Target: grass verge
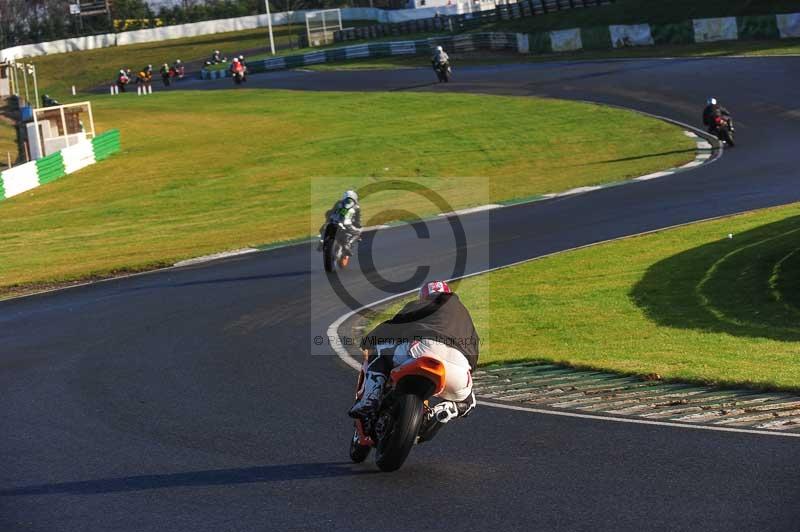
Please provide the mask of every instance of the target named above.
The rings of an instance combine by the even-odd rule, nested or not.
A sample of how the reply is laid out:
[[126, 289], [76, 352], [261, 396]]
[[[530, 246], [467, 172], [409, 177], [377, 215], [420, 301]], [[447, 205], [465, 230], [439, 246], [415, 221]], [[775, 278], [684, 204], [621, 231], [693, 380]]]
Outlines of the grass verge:
[[[50, 55], [32, 58], [31, 62], [36, 65], [41, 94], [47, 94], [58, 99], [66, 99], [73, 84], [79, 90], [88, 90], [104, 84], [112, 84], [120, 68], [130, 68], [134, 73], [148, 64], [152, 64], [157, 75], [159, 65], [166, 63], [171, 64], [178, 58], [185, 63], [195, 60], [206, 60], [216, 48], [229, 57], [244, 51], [260, 48], [267, 50], [268, 40], [266, 27], [252, 30], [214, 34], [196, 37]], [[287, 45], [298, 40], [296, 35], [305, 29], [299, 25], [274, 27], [275, 46]]]
[[[656, 373], [665, 379], [766, 389], [800, 390], [800, 204], [793, 204], [613, 242], [549, 257], [461, 282], [457, 290], [472, 312], [484, 343], [481, 364], [537, 359], [587, 368], [644, 375]], [[399, 308], [399, 303], [381, 313], [373, 322], [381, 320]]]
[[[457, 208], [623, 179], [680, 164], [694, 158], [695, 143], [673, 126], [631, 112], [571, 102], [525, 98], [451, 94], [386, 93], [322, 93], [240, 89], [229, 91], [162, 93], [146, 99], [130, 95], [96, 98], [94, 107], [98, 130], [120, 127], [124, 151], [109, 160], [0, 203], [0, 293], [118, 272], [141, 270], [202, 254], [307, 236], [317, 228], [329, 203], [345, 189], [393, 177], [411, 177], [443, 195]], [[416, 205], [420, 201], [394, 196], [367, 202], [363, 207], [369, 223], [381, 223], [374, 213], [389, 213], [405, 200]], [[477, 176], [489, 181], [489, 197], [464, 186], [462, 176]], [[312, 204], [311, 182], [320, 201]], [[158, 122], [136, 117], [158, 117]]]

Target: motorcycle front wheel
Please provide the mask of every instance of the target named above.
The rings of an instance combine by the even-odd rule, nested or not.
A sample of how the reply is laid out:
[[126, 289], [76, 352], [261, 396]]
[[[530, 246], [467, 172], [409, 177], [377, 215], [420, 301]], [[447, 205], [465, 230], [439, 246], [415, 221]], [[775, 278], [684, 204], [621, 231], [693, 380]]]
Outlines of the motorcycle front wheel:
[[323, 245], [323, 256], [324, 268], [326, 272], [333, 272], [334, 270], [335, 257], [334, 256], [334, 239], [327, 237], [329, 238], [325, 238]]
[[723, 134], [724, 140], [730, 147], [734, 147], [735, 145], [733, 134], [729, 129], [723, 129]]
[[392, 409], [392, 425], [388, 432], [378, 443], [376, 450], [376, 464], [381, 471], [388, 472], [395, 471], [402, 466], [415, 442], [423, 420], [423, 401], [415, 395], [407, 394], [398, 398]]

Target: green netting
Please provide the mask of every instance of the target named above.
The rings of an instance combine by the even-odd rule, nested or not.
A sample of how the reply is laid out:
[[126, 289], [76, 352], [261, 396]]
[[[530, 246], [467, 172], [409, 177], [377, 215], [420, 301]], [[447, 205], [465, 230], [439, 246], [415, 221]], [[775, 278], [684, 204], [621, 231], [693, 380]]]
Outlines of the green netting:
[[610, 49], [612, 46], [610, 32], [608, 26], [604, 26], [600, 27], [581, 28], [581, 40], [583, 49], [591, 50], [604, 49]]
[[694, 43], [694, 28], [691, 20], [678, 23], [670, 24], [651, 24], [651, 34], [656, 45], [689, 44]]
[[745, 16], [737, 18], [738, 34], [740, 39], [779, 39], [780, 35], [777, 23], [777, 19], [775, 15], [767, 15], [763, 16]]
[[529, 46], [530, 52], [545, 53], [552, 53], [552, 47], [549, 32], [539, 33], [532, 33], [528, 35], [529, 39]]

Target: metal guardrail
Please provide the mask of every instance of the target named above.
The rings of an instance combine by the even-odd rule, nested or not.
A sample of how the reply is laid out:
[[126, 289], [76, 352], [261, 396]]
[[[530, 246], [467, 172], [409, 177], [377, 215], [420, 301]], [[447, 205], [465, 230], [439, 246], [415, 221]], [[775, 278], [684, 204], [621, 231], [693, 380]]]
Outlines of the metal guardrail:
[[476, 28], [488, 23], [543, 15], [563, 10], [601, 6], [610, 4], [614, 0], [522, 0], [518, 2], [498, 5], [493, 9], [461, 14], [414, 20], [398, 23], [387, 23], [346, 29], [334, 32], [334, 41], [339, 42], [355, 40], [366, 40], [406, 34], [437, 32], [442, 31], [462, 31]]

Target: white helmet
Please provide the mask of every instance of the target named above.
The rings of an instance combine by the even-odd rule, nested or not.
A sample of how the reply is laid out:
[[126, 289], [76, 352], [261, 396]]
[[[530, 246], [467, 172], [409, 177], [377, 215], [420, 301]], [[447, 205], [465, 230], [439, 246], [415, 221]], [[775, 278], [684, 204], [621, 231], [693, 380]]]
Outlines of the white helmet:
[[180, 64], [181, 62], [180, 58], [179, 60], [178, 58], [176, 61], [177, 64]]
[[356, 192], [352, 190], [347, 190], [344, 194], [342, 200], [345, 201], [349, 199], [350, 199], [357, 203], [358, 201], [358, 196]]
[[715, 98], [711, 97], [710, 96], [707, 100], [707, 104], [710, 105], [715, 105], [717, 104], [717, 100]]
[[436, 47], [436, 51], [438, 52], [442, 52], [443, 50], [442, 46], [440, 45]]

